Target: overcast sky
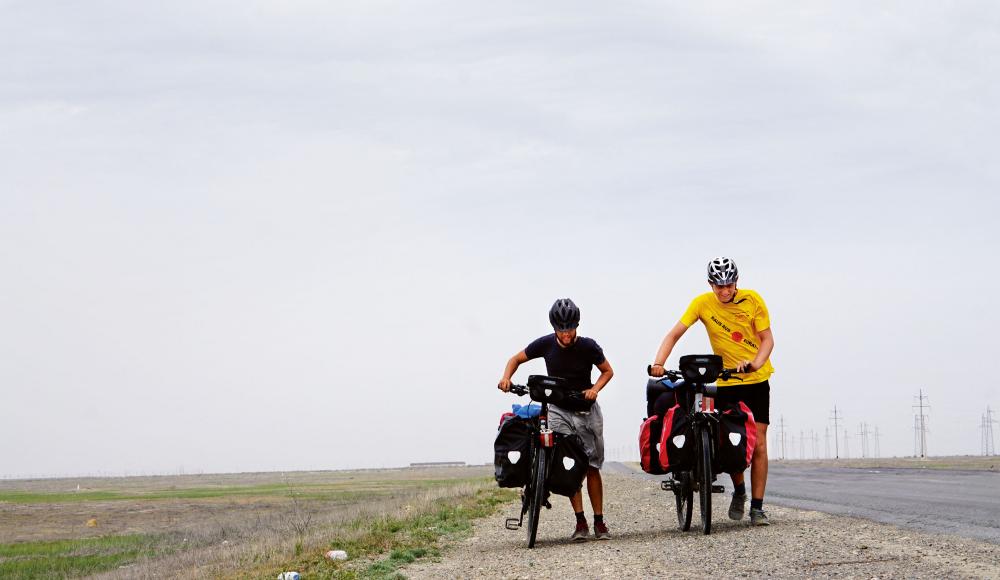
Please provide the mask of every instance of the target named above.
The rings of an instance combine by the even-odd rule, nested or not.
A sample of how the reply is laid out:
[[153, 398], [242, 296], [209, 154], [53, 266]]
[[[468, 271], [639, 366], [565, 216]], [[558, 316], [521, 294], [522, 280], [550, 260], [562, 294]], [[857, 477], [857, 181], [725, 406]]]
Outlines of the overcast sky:
[[[601, 343], [617, 374], [602, 395], [609, 457], [631, 458], [644, 410], [645, 366], [693, 296], [705, 291], [704, 264], [716, 254], [735, 258], [743, 286], [757, 290], [770, 306], [775, 342], [771, 416], [786, 421], [789, 436], [823, 434], [835, 404], [854, 434], [862, 421], [879, 427], [882, 455], [913, 453], [913, 403], [920, 388], [930, 397], [931, 454], [980, 454], [980, 420], [988, 405], [1000, 410], [996, 357], [1000, 119], [1000, 10], [994, 2], [471, 3], [467, 2], [0, 2], [0, 476], [198, 472], [393, 466], [436, 460], [490, 461], [497, 417], [516, 399], [495, 389], [507, 358], [549, 329], [546, 314], [553, 299], [570, 296], [584, 311], [580, 332]], [[700, 324], [687, 333], [671, 359], [709, 349]], [[535, 360], [514, 376], [519, 383], [545, 367]]]

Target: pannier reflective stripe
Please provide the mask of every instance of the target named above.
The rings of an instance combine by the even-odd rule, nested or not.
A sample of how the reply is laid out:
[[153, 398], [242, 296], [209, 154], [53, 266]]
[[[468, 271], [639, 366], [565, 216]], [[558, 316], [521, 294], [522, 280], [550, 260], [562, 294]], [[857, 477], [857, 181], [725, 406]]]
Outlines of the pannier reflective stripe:
[[555, 444], [551, 451], [546, 482], [547, 489], [552, 493], [572, 497], [580, 490], [589, 466], [589, 459], [581, 438], [576, 434], [566, 434], [555, 432]]
[[757, 439], [756, 425], [752, 413], [744, 402], [739, 402], [735, 405], [727, 405], [719, 415], [719, 438], [716, 455], [717, 471], [727, 473], [741, 473], [750, 466]]
[[659, 453], [660, 465], [667, 472], [675, 472], [690, 469], [693, 464], [695, 443], [688, 414], [679, 405], [675, 405], [664, 414]]
[[530, 457], [532, 424], [530, 420], [523, 419], [506, 413], [504, 418], [499, 428], [494, 446], [495, 450], [495, 479], [500, 487], [520, 487], [527, 484], [531, 472]]
[[653, 415], [645, 420], [641, 425], [639, 437], [640, 459], [641, 467], [646, 473], [655, 474], [662, 474], [666, 473], [660, 463], [660, 446], [661, 434], [663, 422], [657, 415]]

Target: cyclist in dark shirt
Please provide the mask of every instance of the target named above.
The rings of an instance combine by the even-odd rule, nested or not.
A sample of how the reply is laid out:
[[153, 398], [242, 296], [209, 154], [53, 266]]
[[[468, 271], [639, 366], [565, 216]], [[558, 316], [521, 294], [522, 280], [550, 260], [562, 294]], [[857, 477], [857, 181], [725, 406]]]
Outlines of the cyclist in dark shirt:
[[[512, 376], [521, 364], [535, 358], [544, 358], [548, 375], [566, 379], [569, 388], [583, 392], [586, 402], [579, 406], [549, 404], [549, 426], [556, 432], [580, 435], [588, 455], [587, 489], [594, 513], [594, 538], [599, 539], [610, 539], [610, 534], [603, 518], [603, 484], [600, 472], [604, 459], [603, 416], [597, 400], [598, 394], [613, 376], [613, 371], [600, 346], [593, 339], [576, 335], [580, 319], [580, 309], [569, 298], [557, 300], [549, 311], [549, 319], [555, 333], [538, 338], [509, 359], [497, 388], [506, 392], [510, 390]], [[590, 532], [583, 510], [582, 491], [570, 498], [577, 520], [576, 527], [571, 538], [579, 541], [586, 540]], [[598, 379], [591, 384], [591, 371], [595, 365], [600, 372]]]

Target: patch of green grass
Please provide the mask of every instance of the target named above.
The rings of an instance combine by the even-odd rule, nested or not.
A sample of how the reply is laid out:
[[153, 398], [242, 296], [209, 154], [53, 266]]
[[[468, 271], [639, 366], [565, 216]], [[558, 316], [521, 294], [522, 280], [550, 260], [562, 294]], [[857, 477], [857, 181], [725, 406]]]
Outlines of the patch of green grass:
[[481, 482], [484, 478], [468, 478], [470, 479], [378, 481], [353, 480], [348, 482], [291, 485], [279, 483], [239, 486], [226, 486], [138, 491], [104, 490], [92, 490], [76, 492], [38, 492], [14, 490], [0, 491], [0, 502], [23, 504], [52, 503], [71, 503], [93, 501], [135, 501], [177, 499], [205, 499], [231, 497], [263, 497], [288, 496], [291, 490], [299, 500], [353, 501], [377, 495], [390, 495], [404, 490], [425, 489], [459, 483]]
[[145, 535], [124, 535], [72, 540], [44, 541], [0, 544], [0, 577], [22, 579], [50, 579], [83, 576], [113, 569], [133, 563], [142, 557], [151, 557], [171, 550], [156, 537]]
[[[332, 578], [342, 580], [380, 580], [401, 578], [398, 569], [421, 558], [438, 556], [443, 540], [465, 536], [472, 528], [473, 520], [495, 513], [499, 505], [512, 501], [516, 496], [515, 491], [486, 487], [469, 496], [437, 500], [428, 511], [405, 517], [360, 518], [347, 525], [342, 538], [335, 538], [322, 552], [331, 549], [346, 550], [350, 560], [333, 562], [320, 555], [314, 554], [285, 563], [280, 570], [297, 570], [310, 577]], [[277, 572], [270, 566], [266, 572], [262, 570], [255, 575], [262, 578], [273, 577]]]

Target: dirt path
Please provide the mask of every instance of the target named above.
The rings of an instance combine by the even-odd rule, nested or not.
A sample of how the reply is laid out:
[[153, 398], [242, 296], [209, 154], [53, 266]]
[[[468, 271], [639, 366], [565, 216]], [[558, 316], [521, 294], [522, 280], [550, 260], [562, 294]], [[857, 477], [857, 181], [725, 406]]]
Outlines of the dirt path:
[[553, 509], [543, 512], [536, 549], [527, 550], [523, 531], [504, 530], [503, 518], [517, 515], [514, 504], [497, 516], [478, 521], [473, 536], [448, 549], [441, 561], [416, 563], [402, 571], [409, 578], [600, 578], [740, 576], [801, 577], [927, 578], [938, 577], [1000, 578], [1000, 545], [949, 536], [937, 536], [868, 521], [773, 506], [767, 508], [773, 524], [761, 529], [727, 519], [728, 497], [716, 494], [712, 536], [677, 531], [676, 518], [667, 493], [659, 490], [656, 483], [616, 474], [605, 474], [606, 513], [614, 539], [609, 541], [568, 542], [574, 520], [567, 500], [557, 496]]

